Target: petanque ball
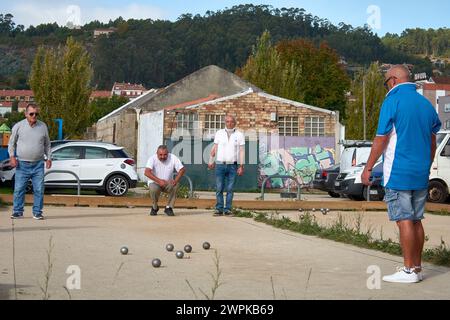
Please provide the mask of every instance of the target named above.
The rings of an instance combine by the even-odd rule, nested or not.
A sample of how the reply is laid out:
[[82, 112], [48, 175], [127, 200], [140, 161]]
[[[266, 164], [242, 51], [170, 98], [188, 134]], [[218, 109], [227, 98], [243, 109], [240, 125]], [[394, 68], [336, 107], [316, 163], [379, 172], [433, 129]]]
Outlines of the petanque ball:
[[166, 246], [166, 250], [170, 252], [172, 252], [174, 249], [174, 245], [172, 244], [167, 244]]
[[211, 246], [210, 243], [206, 242], [204, 242], [203, 245], [203, 247], [205, 250], [209, 250]]
[[159, 268], [161, 265], [161, 260], [159, 259], [153, 259], [152, 262], [153, 267], [155, 268]]
[[183, 259], [184, 255], [183, 251], [177, 251], [176, 253], [176, 257], [179, 259]]
[[127, 255], [129, 251], [127, 247], [122, 247], [120, 250], [121, 254], [123, 255]]
[[191, 253], [192, 251], [192, 246], [188, 245], [187, 244], [184, 248], [184, 251], [187, 253]]

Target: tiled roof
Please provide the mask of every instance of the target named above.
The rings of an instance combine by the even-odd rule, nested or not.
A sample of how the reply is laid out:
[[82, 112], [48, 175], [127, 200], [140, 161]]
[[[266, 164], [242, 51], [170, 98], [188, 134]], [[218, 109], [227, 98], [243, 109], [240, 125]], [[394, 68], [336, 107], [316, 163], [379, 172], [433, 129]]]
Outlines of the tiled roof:
[[109, 91], [94, 91], [92, 92], [90, 97], [93, 98], [110, 98], [111, 96], [111, 92]]
[[216, 94], [212, 94], [208, 96], [208, 97], [195, 100], [171, 106], [165, 107], [164, 109], [169, 111], [170, 110], [186, 108], [187, 107], [205, 102], [217, 99], [218, 98], [220, 98], [220, 96]]
[[426, 83], [424, 84], [423, 85], [423, 89], [426, 90], [433, 90], [431, 91], [439, 90], [443, 90], [450, 91], [450, 84], [440, 84]]
[[0, 96], [9, 96], [13, 97], [20, 96], [34, 96], [34, 94], [32, 90], [0, 90]]
[[114, 83], [113, 90], [113, 91], [118, 90], [136, 90], [147, 91], [147, 89], [141, 84], [120, 83], [119, 83]]

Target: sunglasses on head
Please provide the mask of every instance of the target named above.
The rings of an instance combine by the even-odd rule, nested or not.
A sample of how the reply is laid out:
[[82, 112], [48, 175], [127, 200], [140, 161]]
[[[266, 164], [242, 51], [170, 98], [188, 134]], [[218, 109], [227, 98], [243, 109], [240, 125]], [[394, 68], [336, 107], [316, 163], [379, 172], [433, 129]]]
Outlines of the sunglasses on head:
[[34, 117], [34, 116], [38, 117], [39, 115], [39, 113], [35, 112], [37, 113], [32, 113], [34, 112], [30, 113], [29, 112], [29, 116]]

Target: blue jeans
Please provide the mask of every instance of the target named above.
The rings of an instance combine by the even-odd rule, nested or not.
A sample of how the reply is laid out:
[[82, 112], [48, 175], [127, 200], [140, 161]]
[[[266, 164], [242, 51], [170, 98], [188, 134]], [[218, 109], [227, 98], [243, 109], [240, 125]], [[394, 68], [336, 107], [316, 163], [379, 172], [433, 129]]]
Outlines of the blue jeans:
[[29, 180], [31, 179], [33, 187], [34, 198], [33, 215], [37, 216], [42, 214], [43, 206], [44, 182], [44, 161], [30, 162], [22, 161], [18, 161], [18, 165], [15, 174], [15, 184], [13, 206], [13, 213], [16, 215], [23, 215], [24, 211], [25, 198], [26, 188]]
[[[216, 210], [222, 212], [226, 212], [231, 211], [234, 193], [233, 191], [237, 174], [238, 165], [234, 164], [216, 164], [216, 197], [217, 201], [216, 206]], [[226, 200], [226, 204], [224, 208], [224, 201], [223, 192], [226, 191], [227, 193]]]
[[408, 220], [416, 222], [424, 219], [424, 212], [428, 194], [428, 189], [421, 190], [405, 191], [399, 191], [386, 188], [385, 191], [385, 196], [384, 200], [387, 204], [388, 208], [388, 213], [390, 221], [396, 222], [401, 221]]

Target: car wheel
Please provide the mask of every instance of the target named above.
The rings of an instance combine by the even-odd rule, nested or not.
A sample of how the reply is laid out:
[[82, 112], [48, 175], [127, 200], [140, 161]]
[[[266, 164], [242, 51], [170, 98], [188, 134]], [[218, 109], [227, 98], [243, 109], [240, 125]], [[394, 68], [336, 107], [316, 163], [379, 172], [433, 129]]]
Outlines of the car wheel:
[[438, 181], [432, 181], [429, 183], [428, 192], [428, 201], [435, 203], [445, 203], [448, 195], [446, 186], [442, 183]]
[[118, 197], [120, 197], [126, 195], [128, 191], [129, 185], [128, 181], [127, 180], [124, 176], [120, 175], [114, 175], [107, 180], [106, 185], [106, 191], [109, 196]]
[[341, 197], [340, 194], [330, 191], [329, 193], [328, 191], [328, 195], [333, 198], [339, 198]]
[[[384, 195], [384, 193], [378, 189], [377, 188], [378, 194], [376, 195], [370, 195], [370, 201], [383, 201]], [[363, 197], [366, 202], [367, 200], [367, 196], [368, 188], [366, 185], [363, 190]]]
[[363, 196], [349, 195], [348, 194], [348, 198], [351, 200], [356, 201], [363, 201], [364, 199], [364, 197]]

